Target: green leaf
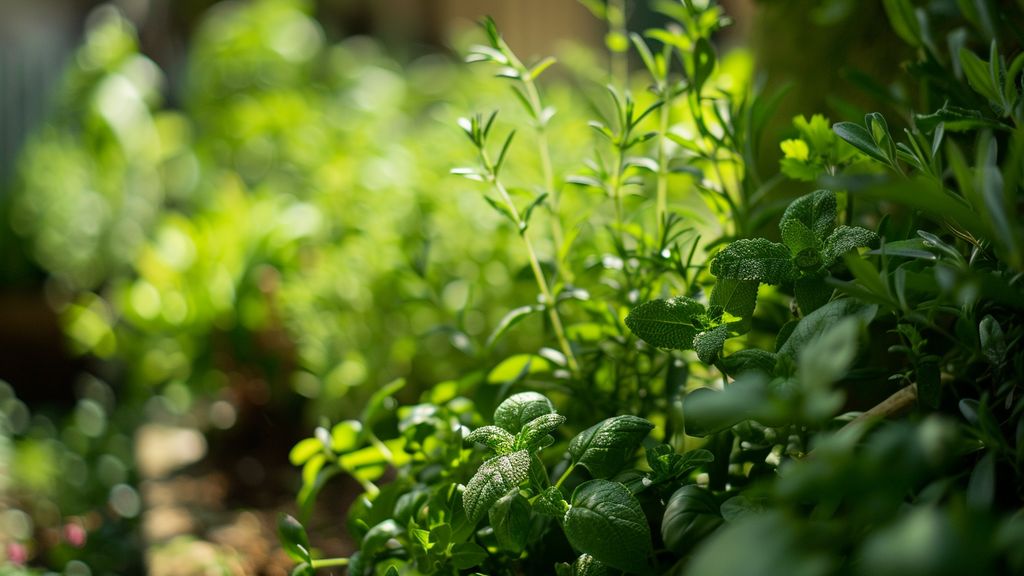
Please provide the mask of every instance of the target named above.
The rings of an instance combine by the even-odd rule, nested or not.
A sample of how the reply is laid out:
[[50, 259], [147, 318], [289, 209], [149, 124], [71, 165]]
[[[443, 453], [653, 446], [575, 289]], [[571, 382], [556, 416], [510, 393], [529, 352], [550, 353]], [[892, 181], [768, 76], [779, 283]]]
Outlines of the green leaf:
[[375, 392], [368, 400], [362, 412], [360, 419], [364, 430], [369, 430], [379, 417], [384, 409], [385, 400], [393, 395], [405, 387], [406, 383], [405, 378], [399, 378], [383, 386]]
[[862, 247], [866, 247], [878, 240], [877, 234], [872, 231], [860, 227], [843, 225], [836, 228], [826, 240], [823, 252], [824, 266], [830, 266], [840, 257], [850, 251]]
[[787, 220], [783, 220], [780, 226], [783, 243], [788, 247], [793, 254], [798, 254], [805, 250], [812, 250], [816, 252], [819, 250], [818, 241], [813, 231], [805, 224], [796, 218], [792, 218]]
[[475, 430], [466, 437], [465, 441], [469, 443], [477, 443], [486, 446], [492, 450], [498, 455], [502, 455], [510, 453], [515, 450], [516, 438], [509, 432], [497, 426], [484, 426]]
[[832, 384], [843, 378], [856, 356], [858, 347], [861, 319], [847, 316], [834, 325], [823, 327], [824, 331], [808, 343], [799, 354], [798, 363], [798, 376], [806, 394], [804, 407], [805, 417], [812, 421], [820, 420], [831, 416], [841, 407], [845, 396], [842, 392], [832, 390]]
[[652, 346], [662, 348], [686, 350], [692, 348], [693, 339], [700, 330], [697, 317], [705, 313], [703, 304], [688, 297], [682, 296], [666, 300], [654, 300], [641, 304], [633, 309], [625, 319], [626, 326], [637, 336]]
[[531, 509], [530, 505], [526, 498], [521, 495], [518, 489], [514, 489], [499, 499], [489, 511], [489, 520], [500, 548], [513, 552], [520, 552], [525, 548], [530, 531]]
[[[780, 221], [780, 229], [785, 242], [787, 224], [794, 221], [802, 224], [813, 233], [816, 242], [805, 247], [820, 246], [835, 227], [837, 219], [837, 202], [835, 193], [829, 190], [818, 190], [798, 198], [789, 204]], [[788, 233], [795, 236], [801, 234], [792, 230]], [[794, 255], [800, 250], [792, 249]]]
[[497, 456], [484, 462], [467, 485], [463, 497], [463, 501], [466, 513], [471, 522], [477, 522], [490, 508], [493, 504], [510, 491], [514, 489], [528, 477], [530, 463], [530, 455], [525, 449], [505, 455]]
[[451, 547], [450, 558], [452, 566], [457, 570], [465, 570], [480, 565], [488, 556], [487, 550], [476, 544], [471, 542], [462, 542]]
[[702, 437], [727, 429], [744, 420], [755, 418], [768, 401], [767, 389], [764, 375], [758, 372], [748, 371], [722, 390], [707, 388], [699, 388], [689, 393], [683, 405], [687, 435]]
[[661, 526], [661, 533], [667, 549], [679, 555], [685, 554], [718, 528], [724, 521], [719, 512], [719, 505], [713, 494], [708, 490], [695, 485], [687, 485], [676, 490], [668, 500]]
[[729, 325], [723, 324], [709, 330], [698, 333], [694, 338], [693, 342], [693, 346], [701, 362], [711, 365], [715, 363], [722, 351], [725, 341], [730, 337]]
[[336, 453], [341, 454], [349, 452], [358, 448], [360, 444], [360, 438], [363, 428], [362, 423], [356, 420], [345, 420], [335, 425], [331, 430], [331, 450]]
[[292, 516], [285, 514], [281, 514], [278, 519], [278, 532], [279, 538], [286, 553], [296, 562], [311, 562], [310, 551], [310, 547], [307, 534], [303, 526]]
[[889, 160], [883, 152], [879, 149], [866, 129], [858, 124], [851, 122], [840, 122], [833, 125], [833, 131], [841, 138], [868, 156], [889, 166]]
[[629, 415], [621, 415], [609, 418], [581, 432], [570, 441], [569, 450], [573, 463], [585, 466], [595, 477], [602, 478], [612, 476], [629, 462], [642, 441], [654, 427], [652, 423], [640, 417]]
[[580, 485], [573, 493], [571, 506], [565, 516], [564, 523], [565, 533], [573, 547], [583, 553], [588, 554], [603, 564], [628, 572], [646, 572], [648, 564], [647, 560], [651, 553], [651, 540], [647, 520], [639, 503], [623, 484], [603, 480], [590, 480]]
[[598, 561], [592, 556], [588, 554], [581, 554], [572, 565], [572, 576], [610, 576], [610, 572], [607, 566]]
[[535, 450], [544, 439], [566, 420], [564, 416], [553, 413], [540, 416], [530, 421], [524, 426], [516, 439], [516, 447], [522, 449], [531, 451]]
[[1007, 350], [1007, 345], [1004, 332], [998, 321], [990, 315], [986, 315], [979, 324], [979, 338], [982, 351], [986, 358], [995, 366], [1000, 366], [1003, 362], [1006, 356]]
[[496, 425], [515, 435], [522, 429], [524, 425], [538, 417], [556, 412], [549, 399], [536, 392], [522, 392], [509, 397], [498, 406], [494, 413], [494, 421]]
[[999, 107], [1002, 114], [1002, 100], [999, 88], [993, 81], [989, 69], [989, 63], [982, 60], [975, 54], [966, 48], [961, 48], [959, 55], [961, 65], [970, 86], [979, 94], [985, 97], [991, 103]]
[[968, 505], [979, 510], [991, 510], [995, 498], [996, 487], [995, 452], [990, 449], [978, 462], [971, 473], [967, 488], [966, 497]]
[[819, 308], [828, 302], [833, 292], [833, 288], [828, 285], [823, 277], [815, 276], [809, 276], [798, 279], [794, 284], [794, 295], [801, 315], [806, 316]]
[[292, 465], [299, 466], [303, 465], [314, 456], [321, 453], [324, 448], [323, 442], [316, 438], [306, 438], [295, 445], [289, 453], [289, 460]]
[[788, 282], [794, 274], [793, 265], [789, 249], [784, 245], [761, 238], [737, 240], [716, 255], [711, 264], [710, 272], [718, 278], [756, 281], [776, 285]]
[[376, 554], [384, 549], [386, 544], [390, 539], [399, 537], [405, 533], [405, 529], [393, 519], [387, 519], [369, 529], [363, 539], [360, 547], [360, 551], [364, 558], [371, 558]]
[[557, 518], [562, 519], [569, 506], [565, 500], [560, 488], [555, 486], [550, 486], [542, 492], [534, 503], [533, 509], [540, 514]]
[[742, 320], [729, 322], [730, 329], [740, 333], [748, 331], [752, 323], [752, 319], [756, 304], [759, 286], [760, 282], [748, 280], [719, 279], [715, 284], [709, 299], [710, 307], [720, 307], [723, 312]]
[[845, 317], [856, 315], [866, 322], [870, 321], [874, 316], [878, 306], [864, 304], [848, 297], [830, 302], [801, 319], [779, 350], [779, 356], [788, 356], [794, 359], [803, 348], [816, 339], [830, 327], [836, 324]]
[[899, 37], [912, 46], [917, 47], [921, 45], [921, 30], [914, 9], [909, 0], [884, 0], [884, 7], [894, 31]]
[[759, 349], [753, 348], [748, 348], [722, 358], [721, 362], [727, 373], [734, 377], [746, 371], [755, 371], [770, 375], [773, 371], [776, 363], [776, 356], [774, 353]]

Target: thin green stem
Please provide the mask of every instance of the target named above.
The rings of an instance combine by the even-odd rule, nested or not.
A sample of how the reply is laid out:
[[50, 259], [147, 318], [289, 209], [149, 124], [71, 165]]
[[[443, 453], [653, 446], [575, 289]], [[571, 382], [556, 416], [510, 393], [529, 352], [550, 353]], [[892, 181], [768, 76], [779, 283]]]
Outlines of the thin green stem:
[[[627, 38], [626, 13], [626, 0], [609, 0], [608, 7], [608, 17], [609, 33], [614, 37], [622, 39]], [[624, 51], [613, 50], [611, 54], [611, 74], [613, 81], [624, 87], [628, 86], [628, 53]]]
[[576, 463], [571, 463], [560, 477], [555, 484], [555, 488], [561, 488], [562, 485], [567, 479], [576, 467]]
[[669, 169], [669, 160], [667, 148], [667, 135], [670, 119], [670, 102], [667, 92], [667, 82], [663, 81], [663, 90], [666, 99], [659, 112], [658, 155], [658, 169], [656, 195], [656, 212], [658, 239], [664, 238], [665, 232], [665, 224], [667, 213], [667, 189]]
[[493, 167], [485, 150], [481, 149], [480, 154], [485, 168], [490, 176], [490, 182], [499, 195], [511, 214], [526, 248], [530, 266], [541, 294], [542, 299], [549, 316], [557, 340], [570, 370], [574, 375], [578, 373], [579, 366], [573, 353], [556, 307], [556, 302], [551, 293], [547, 280], [529, 236], [525, 233], [523, 219], [505, 187], [495, 175]]
[[625, 159], [625, 152], [620, 144], [615, 144], [615, 163], [611, 181], [610, 192], [613, 199], [615, 212], [616, 222], [621, 245], [625, 248], [625, 237], [624, 214], [622, 203], [622, 182], [623, 166]]
[[348, 566], [349, 562], [349, 558], [331, 558], [327, 559], [321, 559], [311, 560], [311, 567], [315, 569], [331, 567], [339, 567]]

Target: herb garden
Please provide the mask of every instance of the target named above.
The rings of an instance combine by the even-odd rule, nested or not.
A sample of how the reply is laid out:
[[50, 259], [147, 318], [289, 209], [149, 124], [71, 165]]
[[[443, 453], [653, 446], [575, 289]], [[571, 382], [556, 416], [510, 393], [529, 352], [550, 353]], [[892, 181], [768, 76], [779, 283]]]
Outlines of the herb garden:
[[[567, 45], [556, 55], [534, 54], [506, 40], [501, 21], [485, 17], [442, 50], [406, 55], [365, 37], [331, 38], [311, 1], [257, 0], [213, 5], [194, 28], [182, 69], [164, 71], [146, 55], [132, 22], [114, 6], [98, 7], [63, 74], [46, 122], [31, 132], [0, 198], [0, 293], [28, 295], [0, 300], [0, 322], [15, 334], [29, 307], [52, 324], [67, 373], [48, 383], [22, 371], [0, 382], [0, 575], [216, 574], [509, 575], [882, 576], [1024, 574], [1024, 3], [1010, 0], [848, 1], [579, 0], [603, 41]], [[232, 537], [218, 514], [263, 536]], [[173, 499], [189, 498], [200, 511], [183, 520]]]

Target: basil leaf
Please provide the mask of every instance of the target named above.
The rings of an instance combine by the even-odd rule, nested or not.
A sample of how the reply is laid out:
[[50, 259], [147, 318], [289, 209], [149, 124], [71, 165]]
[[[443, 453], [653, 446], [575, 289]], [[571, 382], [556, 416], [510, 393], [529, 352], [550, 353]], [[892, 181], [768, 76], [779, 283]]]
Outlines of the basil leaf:
[[549, 399], [537, 392], [522, 392], [509, 397], [498, 406], [494, 413], [494, 422], [496, 426], [500, 427], [513, 434], [518, 433], [524, 425], [537, 417], [555, 412], [554, 408]]
[[712, 261], [710, 269], [711, 273], [718, 278], [755, 281], [776, 285], [790, 281], [795, 273], [789, 248], [785, 245], [773, 242], [763, 238], [737, 240], [720, 252]]
[[520, 493], [518, 489], [513, 489], [495, 503], [489, 512], [489, 520], [500, 548], [513, 552], [520, 552], [525, 548], [530, 529], [531, 509], [529, 502]]
[[484, 426], [472, 432], [465, 438], [465, 442], [485, 445], [499, 455], [510, 453], [515, 449], [516, 438], [507, 431], [497, 426]]
[[645, 419], [630, 415], [622, 415], [607, 419], [583, 431], [571, 440], [569, 450], [573, 463], [585, 466], [595, 477], [605, 478], [613, 475], [626, 465], [642, 441], [655, 426]]
[[609, 566], [628, 572], [644, 572], [648, 568], [647, 559], [651, 552], [651, 539], [647, 520], [638, 501], [624, 485], [606, 480], [593, 480], [582, 483], [574, 492], [571, 506], [565, 516], [564, 525], [566, 535], [574, 548]]
[[724, 522], [719, 512], [719, 505], [713, 494], [709, 491], [696, 485], [687, 485], [680, 488], [669, 498], [662, 521], [661, 532], [666, 548], [677, 554], [684, 554], [713, 532]]
[[639, 305], [632, 310], [625, 320], [626, 326], [636, 335], [650, 345], [661, 348], [684, 350], [692, 348], [694, 338], [701, 328], [698, 318], [706, 312], [704, 305], [688, 297], [677, 297], [666, 300], [653, 300]]

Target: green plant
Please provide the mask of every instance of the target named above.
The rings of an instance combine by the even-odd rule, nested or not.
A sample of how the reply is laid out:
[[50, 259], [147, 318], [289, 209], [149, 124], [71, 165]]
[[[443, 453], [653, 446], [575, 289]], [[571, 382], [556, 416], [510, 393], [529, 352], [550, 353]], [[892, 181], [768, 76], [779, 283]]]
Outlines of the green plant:
[[[1014, 544], [1022, 537], [1020, 477], [1022, 441], [1020, 282], [1021, 78], [1024, 57], [1006, 58], [997, 47], [1020, 32], [1011, 18], [994, 23], [986, 5], [959, 3], [975, 33], [951, 29], [951, 56], [938, 52], [929, 23], [948, 30], [947, 13], [894, 0], [885, 4], [897, 35], [912, 44], [919, 59], [908, 68], [922, 80], [921, 101], [932, 113], [908, 116], [903, 139], [894, 138], [886, 117], [868, 113], [864, 125], [798, 116], [795, 137], [782, 141], [781, 177], [759, 178], [754, 151], [776, 98], [757, 98], [748, 84], [724, 89], [710, 35], [724, 20], [714, 3], [657, 3], [672, 23], [632, 41], [653, 82], [653, 97], [635, 96], [625, 79], [609, 89], [611, 114], [595, 98], [597, 145], [587, 170], [565, 180], [607, 195], [592, 213], [610, 225], [574, 235], [573, 250], [557, 266], [585, 265], [562, 275], [575, 284], [548, 284], [541, 254], [525, 243], [542, 298], [539, 306], [513, 312], [495, 333], [498, 339], [529, 314], [546, 310], [558, 351], [541, 347], [422, 393], [419, 404], [398, 408], [391, 423], [375, 419], [377, 430], [392, 429], [409, 458], [396, 464], [396, 480], [372, 490], [349, 512], [349, 529], [362, 546], [350, 559], [319, 560], [294, 520], [283, 520], [283, 537], [307, 568], [347, 562], [351, 573], [480, 573], [889, 574], [1016, 573], [1024, 567]], [[490, 114], [463, 122], [484, 167], [459, 172], [488, 184], [499, 199], [490, 203], [525, 237], [539, 194], [521, 210], [502, 184], [515, 145], [510, 135], [491, 153], [486, 140], [498, 122]], [[782, 205], [765, 202], [785, 176], [818, 187]], [[679, 218], [697, 194], [705, 199], [718, 227]], [[497, 60], [511, 54], [489, 21], [484, 26]], [[986, 62], [966, 49], [977, 35], [992, 49]], [[668, 178], [692, 178], [672, 200]], [[330, 461], [332, 446], [306, 442]], [[618, 7], [587, 3], [599, 16]], [[778, 217], [778, 243], [765, 225]]]

